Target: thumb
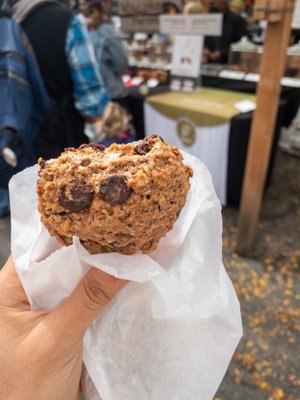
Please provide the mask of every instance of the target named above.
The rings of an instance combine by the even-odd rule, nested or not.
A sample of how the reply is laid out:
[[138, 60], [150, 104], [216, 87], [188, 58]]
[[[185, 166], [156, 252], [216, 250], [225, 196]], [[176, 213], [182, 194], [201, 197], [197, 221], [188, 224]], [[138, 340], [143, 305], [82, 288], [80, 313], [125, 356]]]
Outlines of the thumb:
[[52, 319], [52, 323], [59, 332], [63, 332], [65, 336], [69, 334], [75, 339], [81, 339], [87, 329], [98, 315], [106, 306], [128, 282], [125, 280], [118, 279], [98, 269], [93, 267], [86, 274], [79, 283], [71, 295], [66, 299], [54, 310], [50, 313], [49, 318]]

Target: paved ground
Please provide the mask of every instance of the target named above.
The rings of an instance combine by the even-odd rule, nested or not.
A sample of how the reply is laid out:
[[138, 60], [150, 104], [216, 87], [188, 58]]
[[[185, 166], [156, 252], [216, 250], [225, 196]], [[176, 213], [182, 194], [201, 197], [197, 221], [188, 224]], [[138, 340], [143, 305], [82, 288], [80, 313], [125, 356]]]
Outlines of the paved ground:
[[[216, 396], [215, 400], [296, 400], [300, 398], [300, 363], [296, 356], [300, 337], [300, 169], [300, 158], [295, 157], [278, 151], [272, 182], [265, 195], [262, 212], [256, 238], [256, 244], [252, 257], [247, 259], [238, 256], [235, 252], [238, 209], [230, 207], [223, 209], [224, 231], [223, 239], [224, 247], [224, 262], [240, 299], [244, 326], [244, 336], [233, 358], [232, 362]], [[9, 253], [10, 234], [9, 229], [9, 218], [0, 219], [0, 260], [1, 266]]]
[[252, 257], [247, 259], [238, 256], [235, 252], [238, 210], [230, 207], [223, 210], [224, 232], [223, 239], [224, 249], [223, 253], [225, 265], [237, 292], [241, 305], [244, 329], [244, 335], [233, 358], [233, 360], [217, 395], [216, 400], [300, 400], [300, 358], [296, 356], [299, 352], [300, 324], [300, 159], [283, 153], [279, 150], [277, 156], [272, 182], [264, 197], [262, 212], [257, 232], [255, 245]]

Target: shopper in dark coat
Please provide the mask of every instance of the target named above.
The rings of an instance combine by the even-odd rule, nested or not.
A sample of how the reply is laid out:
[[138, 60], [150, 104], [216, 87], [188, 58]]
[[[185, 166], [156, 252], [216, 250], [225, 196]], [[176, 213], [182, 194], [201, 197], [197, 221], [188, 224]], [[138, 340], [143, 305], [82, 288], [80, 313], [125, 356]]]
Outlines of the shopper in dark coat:
[[76, 147], [83, 143], [88, 142], [88, 138], [84, 134], [84, 122], [96, 123], [101, 119], [109, 98], [106, 93], [96, 60], [93, 48], [85, 23], [79, 14], [75, 15], [63, 4], [57, 1], [29, 0], [18, 0], [13, 8], [15, 19], [20, 22], [33, 48], [40, 70], [53, 105], [47, 124], [41, 131], [39, 136], [40, 142], [38, 143], [39, 155], [46, 159], [57, 156], [66, 147]]
[[228, 61], [228, 55], [231, 44], [239, 41], [242, 37], [246, 35], [247, 31], [246, 26], [246, 20], [240, 15], [236, 13], [229, 10], [229, 4], [228, 0], [216, 0], [215, 6], [211, 8], [211, 12], [218, 12], [223, 14], [222, 32], [222, 36], [207, 37], [205, 38], [204, 51], [204, 61], [216, 63], [222, 63], [226, 64]]

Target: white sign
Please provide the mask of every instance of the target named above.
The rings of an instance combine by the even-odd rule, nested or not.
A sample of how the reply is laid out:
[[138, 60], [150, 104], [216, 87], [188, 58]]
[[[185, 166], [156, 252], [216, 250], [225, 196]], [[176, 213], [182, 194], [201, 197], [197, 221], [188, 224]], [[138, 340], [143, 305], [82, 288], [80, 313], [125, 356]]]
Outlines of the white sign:
[[234, 104], [234, 105], [237, 109], [243, 113], [249, 112], [255, 110], [256, 108], [256, 103], [253, 102], [253, 101], [245, 99], [245, 100], [240, 101]]
[[282, 86], [293, 87], [300, 87], [300, 79], [296, 78], [288, 77], [283, 77], [281, 80], [281, 84]]
[[[118, 0], [118, 15], [121, 16], [146, 15], [144, 14], [157, 14], [157, 15], [165, 13], [165, 6], [166, 0]], [[182, 10], [182, 4], [181, 0], [172, 0], [170, 3], [181, 12]]]
[[172, 56], [172, 67], [171, 74], [176, 76], [198, 78], [200, 72], [200, 68], [203, 45], [203, 36], [180, 36], [176, 35], [174, 40], [174, 44]]
[[300, 29], [300, 0], [296, 0], [294, 8], [294, 13], [292, 23], [292, 28], [295, 29]]
[[245, 77], [245, 81], [254, 82], [259, 82], [260, 78], [260, 75], [257, 73], [247, 73]]
[[122, 30], [126, 32], [142, 32], [151, 33], [159, 31], [159, 15], [168, 12], [168, 7], [172, 7], [177, 12], [181, 12], [182, 8], [181, 0], [174, 0], [171, 2], [167, 2], [164, 0], [118, 0], [118, 14], [121, 18]]
[[122, 27], [122, 31], [127, 32], [142, 32], [149, 33], [158, 32], [159, 30], [159, 21], [158, 16], [144, 15], [138, 15], [136, 16], [122, 17], [121, 20]]
[[234, 79], [239, 80], [243, 80], [245, 77], [245, 72], [240, 71], [236, 71], [224, 69], [224, 70], [221, 71], [218, 76], [222, 78]]
[[214, 13], [210, 14], [206, 14], [174, 15], [161, 15], [159, 19], [160, 28], [160, 32], [164, 34], [179, 35], [192, 35], [215, 36], [221, 36], [222, 32], [222, 21], [223, 15], [219, 13]]

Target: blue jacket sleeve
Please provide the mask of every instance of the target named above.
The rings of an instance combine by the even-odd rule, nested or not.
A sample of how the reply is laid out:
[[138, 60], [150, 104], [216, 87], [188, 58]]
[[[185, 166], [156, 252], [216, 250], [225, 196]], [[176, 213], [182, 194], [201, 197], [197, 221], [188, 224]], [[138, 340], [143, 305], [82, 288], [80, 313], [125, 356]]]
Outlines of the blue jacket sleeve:
[[90, 40], [89, 35], [83, 20], [79, 15], [75, 15], [72, 19], [67, 33], [66, 46], [66, 51], [68, 63], [70, 68], [73, 82], [73, 87], [75, 102], [75, 106], [82, 116], [87, 117], [93, 117], [103, 115], [104, 110], [109, 100], [109, 97], [104, 87], [95, 56], [93, 46]]

